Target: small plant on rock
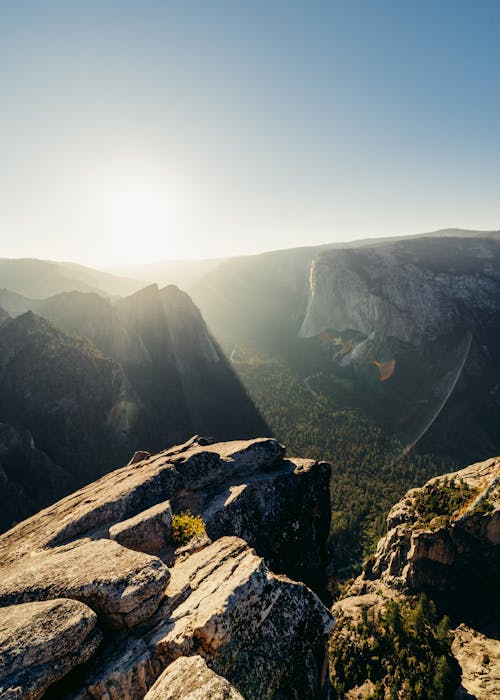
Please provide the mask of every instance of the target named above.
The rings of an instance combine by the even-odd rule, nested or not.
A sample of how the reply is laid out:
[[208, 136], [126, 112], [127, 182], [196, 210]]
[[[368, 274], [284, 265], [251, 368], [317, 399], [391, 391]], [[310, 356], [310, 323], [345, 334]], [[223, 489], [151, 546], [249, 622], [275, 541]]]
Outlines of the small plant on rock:
[[188, 543], [192, 540], [205, 534], [206, 530], [205, 525], [200, 515], [193, 515], [189, 510], [173, 515], [172, 522], [172, 538], [175, 546], [179, 547]]

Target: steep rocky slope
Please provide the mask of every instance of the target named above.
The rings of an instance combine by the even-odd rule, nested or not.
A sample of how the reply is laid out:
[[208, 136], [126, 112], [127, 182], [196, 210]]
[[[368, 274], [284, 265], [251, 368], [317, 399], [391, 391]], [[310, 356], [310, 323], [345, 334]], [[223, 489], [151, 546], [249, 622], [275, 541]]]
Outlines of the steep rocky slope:
[[[330, 614], [312, 590], [288, 577], [299, 572], [321, 586], [329, 518], [329, 466], [308, 460], [286, 459], [283, 448], [273, 439], [210, 444], [196, 437], [185, 444], [119, 469], [27, 520], [0, 537], [0, 662], [0, 695], [11, 698], [63, 698], [85, 700], [104, 697], [143, 698], [163, 697], [161, 687], [180, 689], [174, 697], [206, 697], [209, 688], [215, 697], [276, 698], [318, 698], [324, 683], [325, 640], [333, 622]], [[205, 518], [208, 537], [178, 551], [174, 548], [170, 523], [171, 515], [187, 506]]]
[[[0, 433], [0, 463], [5, 488], [0, 496], [0, 529], [7, 527], [124, 461], [137, 443], [154, 452], [184, 439], [196, 432], [203, 432], [219, 439], [266, 434], [266, 426], [212, 339], [200, 314], [188, 295], [172, 286], [162, 290], [153, 285], [115, 304], [97, 294], [76, 292], [65, 293], [31, 304], [40, 316], [29, 311], [11, 319], [4, 313], [0, 327], [0, 421], [25, 437], [14, 442]], [[35, 473], [36, 469], [46, 469], [45, 479]], [[26, 430], [33, 444], [26, 449]]]
[[0, 326], [0, 419], [2, 426], [0, 433], [0, 461], [3, 486], [0, 496], [1, 508], [0, 525], [3, 529], [97, 475], [95, 464], [105, 470], [124, 460], [137, 440], [136, 424], [132, 418], [139, 413], [140, 401], [120, 366], [100, 353], [96, 347], [80, 338], [71, 337], [59, 331], [46, 320], [28, 312]]
[[[457, 697], [467, 697], [479, 700], [500, 696], [500, 685], [497, 666], [500, 650], [500, 610], [498, 594], [500, 587], [500, 457], [468, 466], [457, 472], [434, 478], [421, 488], [413, 489], [389, 512], [387, 534], [379, 543], [374, 557], [367, 563], [364, 573], [352, 584], [348, 596], [334, 605], [334, 613], [344, 618], [350, 618], [355, 626], [372, 617], [376, 618], [391, 600], [413, 600], [423, 592], [437, 603], [439, 611], [449, 616], [452, 626], [457, 628], [451, 650], [461, 668], [463, 685], [457, 691]], [[369, 692], [360, 691], [358, 697], [368, 697]]]
[[442, 591], [459, 599], [464, 593], [469, 600], [474, 592], [483, 600], [489, 589], [495, 595], [500, 576], [500, 458], [495, 458], [431, 480], [422, 488], [409, 491], [403, 500], [390, 511], [388, 518], [388, 534], [379, 542], [374, 559], [367, 567], [364, 577], [379, 579], [390, 587], [409, 592], [427, 589], [438, 595]]

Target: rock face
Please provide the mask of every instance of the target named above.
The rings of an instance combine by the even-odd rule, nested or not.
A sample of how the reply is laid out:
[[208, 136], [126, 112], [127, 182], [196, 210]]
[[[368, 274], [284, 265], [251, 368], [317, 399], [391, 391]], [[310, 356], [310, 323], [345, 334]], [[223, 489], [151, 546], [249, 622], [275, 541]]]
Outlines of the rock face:
[[[500, 576], [500, 457], [472, 465], [460, 471], [435, 478], [422, 488], [409, 491], [403, 500], [390, 510], [388, 518], [388, 534], [379, 542], [373, 563], [368, 564], [365, 577], [379, 579], [391, 587], [412, 593], [427, 589], [439, 592], [470, 595], [474, 587], [479, 588], [479, 595], [484, 595], [486, 586], [493, 589]], [[455, 507], [449, 505], [453, 498], [457, 499]], [[433, 510], [429, 514], [429, 505]]]
[[461, 463], [500, 452], [497, 426], [500, 420], [498, 377], [500, 370], [500, 239], [495, 238], [419, 238], [324, 252], [311, 264], [308, 309], [299, 335], [304, 338], [315, 338], [322, 350], [322, 361], [316, 370], [322, 375], [310, 385], [317, 391], [322, 388], [329, 373], [350, 383], [348, 399], [405, 445], [419, 440], [442, 413], [434, 426], [435, 433], [427, 436], [426, 450]]
[[[285, 575], [311, 567], [310, 580], [320, 581], [329, 517], [328, 482], [329, 466], [317, 462], [285, 459], [283, 447], [273, 438], [214, 444], [195, 437], [187, 443], [119, 469], [32, 517], [0, 537], [0, 619], [6, 640], [0, 648], [11, 654], [23, 684], [16, 698], [36, 698], [47, 692], [47, 698], [143, 698], [165, 669], [150, 697], [157, 697], [164, 687], [184, 687], [185, 698], [209, 697], [209, 691], [222, 698], [317, 698], [321, 692], [326, 640], [333, 618], [313, 591]], [[207, 529], [211, 538], [175, 553], [171, 537], [171, 514], [187, 507], [207, 516]], [[63, 657], [52, 669], [43, 665], [57, 639], [71, 640], [61, 646]], [[40, 621], [31, 625], [32, 635], [22, 637], [23, 620], [30, 615]], [[257, 551], [234, 534], [243, 530]], [[9, 632], [11, 619], [19, 620], [14, 637]], [[308, 495], [309, 523], [302, 501]], [[78, 673], [70, 669], [85, 661]], [[288, 519], [291, 529], [279, 530]], [[60, 620], [51, 633], [51, 620]], [[277, 574], [267, 566], [277, 564]], [[10, 675], [6, 687], [14, 687]]]
[[361, 608], [377, 611], [388, 599], [427, 593], [438, 605], [441, 612], [447, 614], [456, 628], [452, 651], [462, 670], [462, 686], [457, 692], [457, 698], [475, 698], [479, 700], [500, 696], [498, 664], [500, 625], [500, 608], [498, 594], [500, 587], [500, 458], [494, 458], [470, 466], [457, 472], [434, 478], [422, 487], [410, 490], [401, 501], [393, 507], [388, 516], [388, 533], [378, 544], [375, 556], [366, 564], [364, 572], [351, 587], [348, 596], [337, 604], [333, 612], [346, 613], [355, 620], [361, 619]]
[[205, 700], [209, 698], [213, 700], [244, 700], [242, 695], [226, 680], [209, 669], [202, 657], [198, 656], [191, 657], [181, 657], [170, 665], [163, 673], [146, 695], [144, 700]]
[[485, 700], [500, 696], [500, 640], [489, 638], [477, 631], [462, 624], [455, 630], [455, 637], [451, 648], [462, 670], [462, 686], [457, 692], [457, 698]]
[[484, 239], [480, 240], [440, 239], [436, 238], [401, 241], [377, 246], [323, 253], [312, 265], [310, 276], [310, 303], [302, 331], [303, 336], [316, 335], [330, 328], [340, 331], [349, 329], [358, 331], [365, 339], [374, 334], [419, 346], [427, 341], [463, 328], [474, 319], [474, 311], [479, 310], [493, 314], [500, 312], [500, 276], [497, 264], [500, 256], [499, 240]]
[[48, 686], [65, 675], [73, 668], [90, 658], [100, 643], [102, 635], [96, 626], [97, 618], [94, 612], [82, 603], [66, 599], [56, 599], [46, 602], [36, 602], [0, 608], [0, 694], [2, 698], [17, 699], [25, 698], [34, 699], [41, 697]]
[[129, 550], [107, 539], [100, 539], [79, 542], [54, 549], [50, 552], [23, 558], [4, 570], [0, 584], [0, 606], [38, 600], [45, 600], [64, 596], [84, 602], [98, 613], [104, 625], [118, 628], [134, 626], [148, 618], [157, 608], [161, 600], [170, 575], [168, 569], [159, 559]]

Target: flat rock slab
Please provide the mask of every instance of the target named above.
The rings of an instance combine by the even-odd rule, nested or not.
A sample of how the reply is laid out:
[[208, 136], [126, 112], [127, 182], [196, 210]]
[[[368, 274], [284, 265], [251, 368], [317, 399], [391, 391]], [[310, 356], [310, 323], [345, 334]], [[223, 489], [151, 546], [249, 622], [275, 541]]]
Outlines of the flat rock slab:
[[178, 659], [168, 667], [145, 696], [144, 700], [244, 700], [243, 696], [228, 681], [211, 670], [200, 656], [182, 657]]
[[64, 599], [57, 599], [52, 601], [27, 603], [0, 608], [0, 698], [7, 700], [34, 700], [41, 697], [47, 688], [66, 674], [74, 667], [88, 660], [99, 645], [102, 635], [97, 626], [97, 615], [81, 602]]
[[18, 563], [4, 569], [0, 581], [0, 606], [65, 597], [84, 602], [96, 612], [107, 626], [116, 628], [133, 626], [145, 620], [155, 611], [163, 597], [170, 575], [166, 566], [157, 558], [127, 549], [112, 540], [103, 539], [94, 541], [82, 541], [30, 557], [25, 557]]

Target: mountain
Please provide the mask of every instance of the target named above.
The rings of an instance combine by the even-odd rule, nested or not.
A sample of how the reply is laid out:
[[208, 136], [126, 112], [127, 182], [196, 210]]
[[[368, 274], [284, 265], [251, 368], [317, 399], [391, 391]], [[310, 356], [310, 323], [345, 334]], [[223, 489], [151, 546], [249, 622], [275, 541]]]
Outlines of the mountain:
[[77, 290], [82, 291], [91, 291], [110, 296], [119, 296], [129, 294], [140, 288], [141, 284], [137, 281], [117, 276], [91, 268], [71, 263], [32, 259], [16, 259], [0, 258], [0, 287], [30, 298], [41, 299], [61, 292]]
[[[500, 364], [498, 325], [500, 292], [499, 287], [500, 233], [448, 229], [427, 235], [282, 251], [228, 261], [211, 271], [190, 290], [211, 329], [235, 360], [234, 367], [243, 379], [251, 370], [244, 357], [282, 363], [284, 373], [304, 383], [308, 391], [331, 412], [358, 410], [385, 430], [400, 446], [392, 451], [401, 453], [427, 435], [426, 450], [446, 460], [464, 464], [477, 455], [500, 451], [497, 426], [500, 419], [500, 405], [497, 399]], [[459, 420], [459, 441], [452, 436], [452, 424]]]
[[248, 342], [261, 349], [283, 349], [291, 338], [296, 338], [300, 330], [308, 303], [311, 266], [317, 258], [331, 251], [351, 250], [354, 256], [357, 251], [380, 249], [387, 245], [399, 244], [404, 245], [423, 239], [430, 241], [462, 238], [474, 240], [499, 240], [500, 231], [476, 231], [451, 228], [410, 236], [376, 239], [368, 239], [281, 250], [252, 256], [238, 257], [222, 261], [195, 282], [186, 287], [201, 311], [209, 326], [220, 341], [226, 344]]
[[[439, 416], [439, 435], [430, 444], [434, 453], [438, 450], [463, 463], [475, 455], [500, 452], [500, 402], [498, 394], [500, 371], [500, 238], [436, 238], [415, 239], [378, 246], [324, 253], [312, 263], [308, 307], [300, 333], [303, 338], [314, 338], [319, 341], [323, 358], [310, 385], [338, 407], [355, 403], [382, 425], [406, 447], [418, 441]], [[343, 382], [343, 397], [335, 396], [339, 382]]]
[[[228, 439], [237, 435], [250, 437], [266, 431], [266, 426], [207, 329], [199, 312], [187, 295], [173, 286], [160, 290], [155, 284], [115, 304], [94, 293], [71, 292], [36, 301], [36, 309], [43, 317], [29, 311], [0, 325], [0, 421], [13, 431], [21, 431], [23, 449], [12, 448], [12, 439], [0, 443], [1, 465], [9, 486], [3, 491], [1, 501], [6, 500], [0, 523], [3, 528], [59, 497], [95, 477], [124, 461], [138, 448], [158, 451], [194, 433], [205, 432], [219, 439]], [[31, 477], [34, 461], [40, 464], [41, 454], [47, 462], [47, 487], [38, 491]], [[65, 473], [59, 484], [49, 474]], [[29, 441], [33, 449], [24, 446]]]
[[3, 528], [35, 511], [68, 491], [96, 476], [96, 464], [107, 470], [128, 456], [137, 443], [139, 432], [135, 416], [139, 415], [141, 408], [140, 400], [119, 365], [103, 355], [95, 346], [81, 338], [66, 335], [43, 318], [28, 312], [0, 325], [0, 419], [2, 423], [0, 434], [0, 465], [5, 478], [1, 496], [2, 507], [1, 524]]

